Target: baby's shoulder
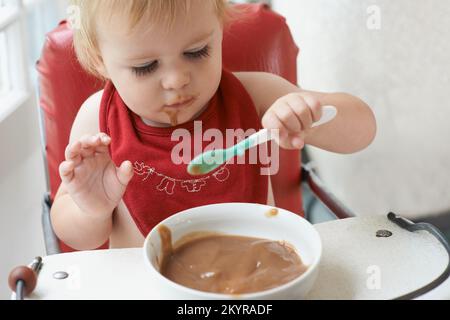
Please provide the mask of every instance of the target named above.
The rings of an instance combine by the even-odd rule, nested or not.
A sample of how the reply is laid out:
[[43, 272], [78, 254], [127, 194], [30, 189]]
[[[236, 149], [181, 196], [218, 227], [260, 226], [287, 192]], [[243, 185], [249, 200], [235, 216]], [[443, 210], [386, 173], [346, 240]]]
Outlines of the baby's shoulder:
[[74, 141], [79, 139], [85, 135], [94, 135], [99, 133], [99, 113], [101, 101], [103, 94], [103, 90], [102, 90], [95, 93], [85, 100], [85, 101], [80, 108], [72, 126], [70, 137], [70, 141]]

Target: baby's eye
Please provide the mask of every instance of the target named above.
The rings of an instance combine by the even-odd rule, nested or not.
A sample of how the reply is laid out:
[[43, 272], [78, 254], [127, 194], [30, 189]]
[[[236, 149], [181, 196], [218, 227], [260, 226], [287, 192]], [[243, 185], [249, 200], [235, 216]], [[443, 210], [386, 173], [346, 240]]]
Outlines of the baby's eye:
[[192, 59], [197, 59], [206, 58], [210, 56], [210, 49], [209, 45], [206, 45], [206, 46], [199, 50], [190, 52], [185, 52], [184, 54], [187, 58]]
[[150, 63], [142, 66], [137, 67], [133, 67], [131, 68], [133, 73], [137, 76], [139, 77], [144, 76], [151, 73], [155, 71], [158, 66], [158, 61], [154, 61]]

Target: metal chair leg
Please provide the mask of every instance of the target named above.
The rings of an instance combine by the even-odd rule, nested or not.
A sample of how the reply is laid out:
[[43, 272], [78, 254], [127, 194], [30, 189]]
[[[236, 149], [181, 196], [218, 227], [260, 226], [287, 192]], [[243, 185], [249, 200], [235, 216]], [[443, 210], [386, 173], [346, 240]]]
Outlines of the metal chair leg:
[[335, 215], [337, 219], [343, 219], [351, 217], [355, 217], [355, 214], [349, 209], [340, 201], [326, 188], [324, 184], [313, 170], [311, 163], [302, 165], [302, 183], [306, 184], [315, 196]]
[[42, 224], [44, 235], [45, 246], [47, 255], [51, 255], [61, 253], [61, 251], [58, 239], [55, 234], [52, 227], [51, 220], [50, 212], [51, 204], [50, 193], [45, 193], [42, 203]]

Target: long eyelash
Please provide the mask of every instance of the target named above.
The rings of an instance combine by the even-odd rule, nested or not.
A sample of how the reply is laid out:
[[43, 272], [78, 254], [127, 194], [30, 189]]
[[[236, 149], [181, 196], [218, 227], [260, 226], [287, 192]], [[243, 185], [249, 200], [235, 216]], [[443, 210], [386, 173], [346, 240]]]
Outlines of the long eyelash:
[[195, 59], [206, 58], [210, 56], [210, 46], [208, 45], [203, 48], [197, 51], [193, 52], [188, 52], [184, 53], [186, 57], [187, 57], [191, 59]]
[[[139, 77], [144, 76], [151, 73], [155, 71], [158, 65], [158, 61], [154, 61], [148, 65], [140, 67], [132, 67], [132, 71], [135, 75]], [[197, 51], [193, 52], [188, 52], [184, 53], [185, 56], [190, 59], [197, 59], [206, 58], [210, 56], [210, 46], [208, 45], [203, 48]]]
[[132, 67], [132, 70], [135, 75], [139, 77], [140, 76], [144, 76], [151, 73], [155, 71], [158, 65], [158, 63], [156, 60], [148, 65], [140, 67]]

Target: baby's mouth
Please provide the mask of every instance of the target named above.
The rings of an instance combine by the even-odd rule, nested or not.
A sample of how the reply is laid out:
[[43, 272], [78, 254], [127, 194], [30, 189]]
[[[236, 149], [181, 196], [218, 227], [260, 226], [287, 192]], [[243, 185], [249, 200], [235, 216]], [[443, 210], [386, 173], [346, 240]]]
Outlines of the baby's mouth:
[[163, 106], [165, 107], [163, 108], [175, 109], [179, 109], [187, 107], [193, 104], [193, 102], [197, 99], [193, 96], [189, 96], [185, 97], [179, 98], [178, 99], [171, 101]]

